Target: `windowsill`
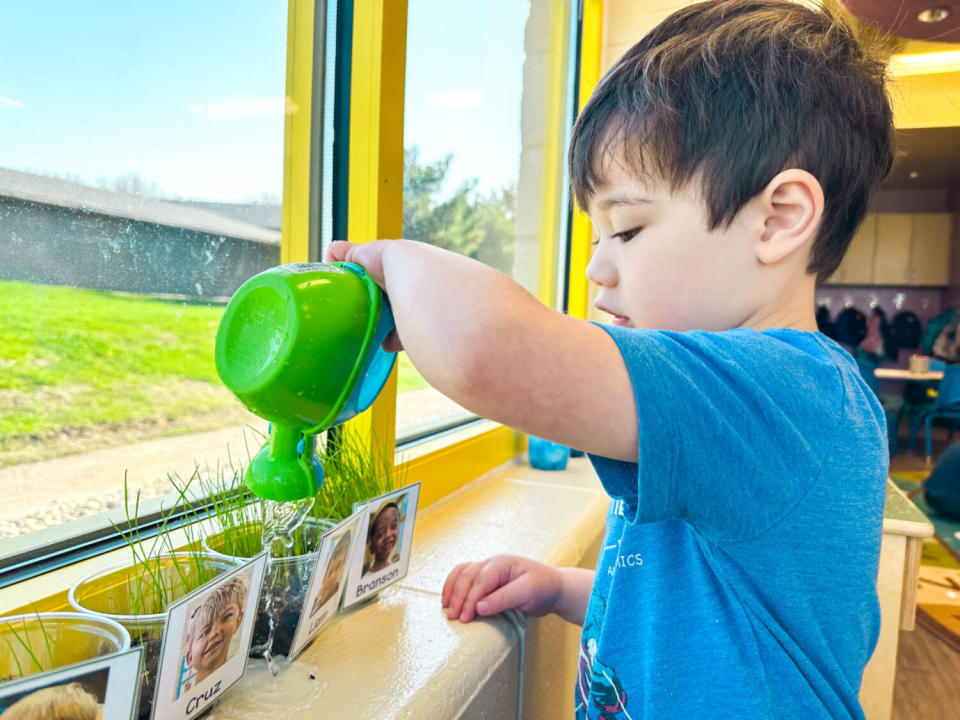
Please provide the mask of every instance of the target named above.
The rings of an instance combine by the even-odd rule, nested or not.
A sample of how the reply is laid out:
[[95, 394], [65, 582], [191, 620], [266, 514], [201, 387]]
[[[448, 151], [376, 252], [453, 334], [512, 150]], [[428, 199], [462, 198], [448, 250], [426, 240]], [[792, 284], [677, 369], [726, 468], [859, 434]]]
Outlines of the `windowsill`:
[[[573, 459], [565, 472], [540, 472], [517, 460], [504, 464], [422, 510], [418, 516], [409, 575], [375, 599], [335, 618], [295, 662], [282, 664], [278, 677], [270, 677], [262, 661], [250, 660], [245, 678], [214, 708], [210, 718], [272, 718], [322, 707], [324, 717], [393, 717], [446, 718], [480, 712], [489, 720], [515, 719], [521, 699], [528, 712], [548, 710], [541, 716], [558, 717], [568, 714], [571, 678], [575, 676], [580, 629], [553, 616], [530, 620], [514, 614], [465, 624], [447, 620], [439, 602], [443, 581], [455, 564], [500, 553], [521, 554], [547, 564], [592, 567], [599, 551], [608, 499], [586, 458]], [[22, 605], [36, 597], [65, 600], [66, 588], [97, 565], [127, 558], [129, 551], [122, 549], [0, 591], [0, 613]]]
[[551, 565], [593, 567], [601, 542], [608, 500], [587, 458], [573, 459], [565, 472], [542, 472], [518, 460], [505, 464], [428, 507], [418, 517], [409, 575], [375, 599], [335, 618], [297, 660], [282, 664], [278, 677], [270, 677], [262, 661], [250, 660], [245, 678], [215, 707], [210, 720], [274, 718], [322, 708], [323, 717], [442, 718], [482, 715], [490, 720], [516, 719], [521, 700], [529, 716], [558, 717], [568, 715], [579, 646], [580, 628], [553, 617], [530, 619], [512, 614], [464, 624], [446, 619], [439, 597], [446, 574], [458, 563], [502, 553], [521, 554]]
[[[561, 717], [569, 714], [571, 683], [576, 674], [580, 629], [553, 616], [531, 619], [515, 614], [462, 624], [446, 619], [439, 600], [445, 575], [458, 563], [502, 553], [520, 554], [551, 565], [593, 567], [599, 552], [608, 500], [587, 458], [573, 459], [565, 472], [541, 472], [516, 459], [497, 468], [422, 510], [418, 516], [409, 575], [373, 600], [335, 618], [293, 663], [280, 662], [280, 675], [271, 678], [262, 661], [250, 660], [245, 678], [211, 711], [210, 720], [274, 718], [322, 708], [324, 717], [441, 718], [481, 715], [489, 720], [515, 720], [519, 702], [530, 716]], [[905, 498], [899, 504], [888, 499], [879, 589], [896, 601], [891, 607], [882, 604], [884, 625], [895, 637], [901, 615], [900, 593], [916, 581], [904, 581], [905, 559], [891, 556], [890, 537], [916, 538], [930, 531], [928, 523]], [[126, 558], [129, 551], [122, 549], [0, 591], [0, 613], [24, 604], [33, 596], [64, 601], [68, 585], [97, 565]], [[865, 675], [861, 701], [869, 708], [889, 702], [896, 647], [880, 645]], [[885, 589], [883, 566], [890, 564], [891, 586]], [[183, 530], [174, 541], [187, 542]]]

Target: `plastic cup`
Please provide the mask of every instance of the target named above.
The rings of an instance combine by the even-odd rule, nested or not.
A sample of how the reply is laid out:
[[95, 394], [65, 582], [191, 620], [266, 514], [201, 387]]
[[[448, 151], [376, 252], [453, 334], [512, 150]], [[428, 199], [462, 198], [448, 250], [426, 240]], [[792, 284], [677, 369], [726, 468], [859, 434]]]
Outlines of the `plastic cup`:
[[0, 681], [22, 678], [34, 674], [64, 667], [106, 655], [127, 650], [130, 646], [130, 635], [119, 623], [111, 619], [84, 613], [54, 612], [25, 614], [0, 618]]
[[[166, 607], [156, 608], [157, 612], [136, 614], [130, 603], [139, 583], [139, 590], [148, 596], [155, 584], [151, 576], [141, 565], [136, 567], [123, 560], [90, 573], [75, 583], [69, 590], [68, 599], [72, 607], [79, 611], [96, 615], [118, 623], [129, 632], [131, 645], [142, 645], [144, 654], [138, 714], [141, 718], [148, 716], [153, 704], [153, 697], [166, 621]], [[155, 565], [151, 569], [168, 589], [167, 604], [181, 598], [203, 584], [197, 570], [197, 564], [202, 568], [207, 580], [231, 569], [236, 563], [227, 558], [210, 554], [173, 553], [150, 559]]]
[[[254, 626], [250, 657], [262, 657], [269, 637], [269, 617], [266, 606], [268, 594], [272, 595], [277, 621], [271, 650], [272, 654], [287, 655], [301, 614], [312, 572], [316, 563], [322, 534], [335, 525], [335, 521], [307, 518], [301, 529], [310, 552], [303, 554], [271, 558], [258, 602], [256, 622]], [[205, 537], [202, 542], [204, 548], [209, 554], [223, 556], [234, 563], [246, 559], [229, 554], [228, 532], [248, 532], [260, 537], [260, 524], [256, 523], [221, 532]]]

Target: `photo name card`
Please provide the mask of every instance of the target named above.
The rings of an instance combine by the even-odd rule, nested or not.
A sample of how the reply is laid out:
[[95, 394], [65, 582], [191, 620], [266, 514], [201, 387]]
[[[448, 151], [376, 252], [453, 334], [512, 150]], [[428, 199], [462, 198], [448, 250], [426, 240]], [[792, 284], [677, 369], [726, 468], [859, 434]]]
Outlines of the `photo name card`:
[[350, 558], [354, 557], [356, 546], [360, 543], [361, 529], [366, 526], [368, 506], [364, 505], [352, 515], [324, 533], [321, 539], [317, 560], [312, 573], [300, 618], [291, 645], [289, 657], [293, 658], [305, 648], [336, 613], [339, 607], [349, 567]]
[[251, 642], [258, 600], [269, 554], [265, 551], [216, 578], [171, 605], [168, 610], [155, 694], [153, 720], [181, 720], [194, 717], [215, 701], [243, 676]]
[[139, 677], [142, 665], [143, 648], [138, 646], [125, 651], [93, 659], [64, 668], [31, 675], [26, 678], [0, 683], [0, 716], [21, 717], [40, 717], [52, 710], [62, 717], [93, 717], [105, 720], [133, 720], [138, 705]]
[[346, 608], [374, 595], [407, 575], [418, 503], [420, 484], [416, 483], [355, 506], [353, 510], [367, 509], [366, 521], [360, 525], [360, 541], [356, 545], [349, 567], [342, 607]]

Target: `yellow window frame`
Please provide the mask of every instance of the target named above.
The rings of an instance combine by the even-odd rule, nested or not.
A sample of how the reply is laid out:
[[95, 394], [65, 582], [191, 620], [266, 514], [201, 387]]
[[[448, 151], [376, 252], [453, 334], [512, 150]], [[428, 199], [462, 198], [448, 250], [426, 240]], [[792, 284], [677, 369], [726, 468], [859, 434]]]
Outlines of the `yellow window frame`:
[[[348, 204], [350, 209], [349, 239], [360, 242], [380, 237], [400, 237], [402, 224], [403, 116], [407, 0], [365, 0], [354, 4], [351, 86], [351, 106]], [[309, 261], [311, 131], [313, 84], [323, 79], [314, 77], [315, 0], [288, 0], [288, 31], [282, 215], [282, 263]], [[421, 507], [429, 505], [477, 477], [526, 451], [526, 436], [510, 428], [490, 424], [490, 429], [463, 431], [434, 441], [406, 464], [406, 481], [421, 483]], [[88, 572], [90, 563], [101, 564], [117, 557], [118, 550], [0, 590], [0, 613], [66, 609], [66, 588], [78, 572]], [[602, 30], [603, 0], [585, 0], [582, 34], [579, 107], [583, 105], [598, 78]], [[395, 445], [396, 372], [373, 408], [351, 422], [366, 433], [378, 432]], [[558, 231], [556, 225], [544, 228], [539, 285], [541, 300], [552, 303], [559, 271], [556, 261], [558, 239], [545, 233]], [[557, 128], [552, 143], [563, 143], [561, 94], [552, 93], [550, 113]], [[544, 215], [555, 218], [560, 192], [552, 185], [543, 190]], [[586, 260], [574, 253], [571, 264], [571, 289], [575, 289], [574, 277], [582, 278]], [[550, 88], [562, 87], [563, 62], [556, 63], [552, 71]], [[558, 24], [552, 24], [552, 42], [567, 41]], [[557, 174], [563, 170], [554, 159], [546, 169]], [[39, 599], [16, 608], [25, 596]], [[571, 314], [580, 314], [571, 304]]]
[[[601, 76], [602, 64], [604, 8], [604, 0], [583, 0], [581, 31], [577, 109], [579, 114], [589, 99]], [[588, 317], [589, 285], [586, 276], [586, 268], [590, 259], [593, 230], [590, 220], [580, 208], [574, 205], [571, 227], [570, 255], [568, 285], [568, 312], [571, 316], [583, 319]]]

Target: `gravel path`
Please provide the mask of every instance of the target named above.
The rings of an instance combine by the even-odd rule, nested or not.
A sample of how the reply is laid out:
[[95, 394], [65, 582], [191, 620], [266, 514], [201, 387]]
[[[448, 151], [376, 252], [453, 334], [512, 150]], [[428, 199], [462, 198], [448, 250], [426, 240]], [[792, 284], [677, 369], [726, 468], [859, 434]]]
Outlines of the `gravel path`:
[[[131, 498], [140, 490], [142, 499], [163, 495], [170, 491], [170, 474], [187, 479], [198, 466], [204, 469], [229, 466], [229, 458], [247, 460], [244, 434], [252, 454], [260, 443], [259, 437], [251, 428], [265, 432], [267, 423], [251, 414], [249, 425], [236, 425], [213, 431], [166, 437], [47, 460], [0, 467], [0, 538], [15, 536], [123, 506], [125, 473]], [[441, 418], [462, 408], [432, 389], [405, 392], [398, 403], [397, 428], [409, 427]]]

